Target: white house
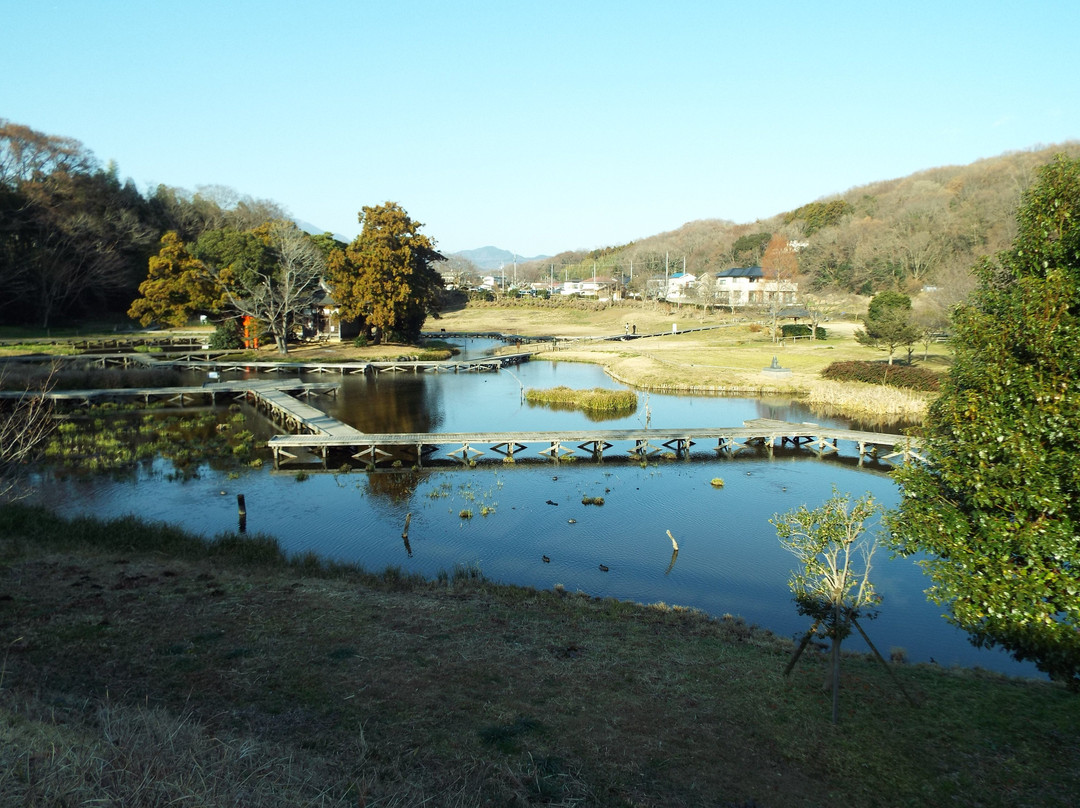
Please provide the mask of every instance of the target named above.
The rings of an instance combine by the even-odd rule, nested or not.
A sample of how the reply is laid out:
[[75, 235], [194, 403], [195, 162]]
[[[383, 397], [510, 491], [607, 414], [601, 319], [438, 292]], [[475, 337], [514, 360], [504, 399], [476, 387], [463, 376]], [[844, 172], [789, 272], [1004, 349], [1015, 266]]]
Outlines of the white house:
[[597, 277], [596, 276], [581, 281], [581, 289], [580, 294], [583, 296], [605, 298], [611, 298], [617, 287], [616, 281], [609, 277]]
[[561, 285], [560, 294], [565, 296], [569, 296], [582, 293], [582, 285], [580, 281], [566, 281]]
[[785, 279], [766, 278], [764, 272], [760, 266], [733, 268], [716, 273], [715, 279], [714, 300], [717, 305], [735, 307], [785, 305], [795, 303], [799, 284], [791, 280]]
[[673, 274], [668, 278], [665, 295], [666, 301], [675, 303], [696, 302], [692, 290], [696, 285], [696, 276], [692, 274], [683, 272], [678, 272]]

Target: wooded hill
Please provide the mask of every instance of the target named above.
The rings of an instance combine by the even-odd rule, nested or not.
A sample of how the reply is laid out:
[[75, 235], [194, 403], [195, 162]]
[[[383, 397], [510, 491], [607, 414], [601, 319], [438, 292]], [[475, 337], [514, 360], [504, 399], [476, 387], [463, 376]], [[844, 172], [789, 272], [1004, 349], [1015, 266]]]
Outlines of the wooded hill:
[[1015, 234], [1015, 212], [1021, 196], [1041, 166], [1051, 161], [1057, 153], [1080, 158], [1080, 142], [1070, 141], [1059, 145], [1009, 153], [963, 166], [933, 168], [904, 177], [861, 186], [752, 223], [740, 224], [724, 220], [701, 220], [630, 244], [583, 252], [565, 252], [551, 259], [518, 266], [518, 271], [546, 278], [554, 265], [558, 279], [597, 276], [630, 277], [632, 267], [635, 287], [667, 268], [697, 274], [759, 264], [772, 235], [779, 234], [798, 246], [798, 271], [805, 291], [871, 294], [888, 288], [911, 293], [932, 284], [961, 296], [971, 287], [970, 268], [981, 258], [1007, 248]]
[[[961, 297], [970, 286], [969, 268], [981, 257], [1004, 249], [1013, 237], [1016, 204], [1038, 168], [1058, 153], [1080, 158], [1080, 141], [1013, 153], [963, 166], [931, 169], [903, 178], [870, 184], [750, 224], [705, 219], [631, 244], [517, 264], [517, 278], [546, 279], [554, 266], [560, 277], [633, 276], [632, 286], [643, 288], [647, 278], [683, 268], [695, 274], [760, 263], [769, 240], [776, 234], [797, 245], [800, 290], [871, 294], [888, 288], [911, 292], [933, 283]], [[196, 192], [160, 185], [145, 194], [120, 178], [114, 163], [104, 168], [78, 140], [44, 133], [0, 119], [0, 318], [5, 324], [24, 323], [46, 328], [89, 317], [124, 316], [148, 270], [148, 259], [158, 251], [162, 234], [175, 230], [183, 241], [192, 241], [205, 231], [225, 226], [247, 229], [287, 214], [276, 202], [247, 198], [220, 186], [200, 187]], [[454, 272], [465, 268], [451, 260], [445, 268]]]

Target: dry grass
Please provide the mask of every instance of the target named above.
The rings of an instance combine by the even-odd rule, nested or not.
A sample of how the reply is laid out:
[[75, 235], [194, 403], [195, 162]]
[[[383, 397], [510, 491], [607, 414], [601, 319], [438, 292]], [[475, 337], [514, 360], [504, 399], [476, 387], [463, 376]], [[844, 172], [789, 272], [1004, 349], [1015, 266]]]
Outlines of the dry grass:
[[637, 405], [637, 395], [632, 391], [597, 388], [581, 390], [560, 386], [555, 388], [541, 389], [530, 389], [525, 392], [525, 397], [528, 402], [565, 408], [579, 409], [589, 412], [616, 412], [623, 413], [633, 411]]
[[884, 386], [851, 382], [846, 383], [817, 379], [807, 387], [803, 397], [806, 403], [817, 411], [855, 416], [865, 420], [882, 419], [886, 420], [907, 419], [922, 419], [935, 396], [931, 394]]
[[636, 326], [637, 334], [670, 333], [673, 322], [684, 328], [729, 322], [730, 316], [720, 313], [703, 314], [690, 307], [677, 308], [666, 304], [602, 304], [582, 300], [553, 303], [533, 302], [511, 305], [471, 303], [463, 308], [446, 312], [437, 320], [429, 319], [425, 324], [425, 330], [469, 333], [495, 331], [526, 336], [543, 336], [554, 335], [571, 337], [624, 334], [627, 325]]
[[902, 665], [894, 671], [923, 704], [911, 708], [876, 663], [854, 657], [844, 660], [841, 726], [830, 725], [824, 659], [806, 657], [789, 680], [780, 675], [792, 645], [733, 618], [719, 620], [661, 604], [646, 607], [562, 591], [544, 592], [495, 585], [470, 572], [428, 584], [391, 572], [379, 577], [301, 559], [289, 564], [266, 542], [233, 538], [208, 553], [178, 532], [138, 523], [62, 523], [39, 511], [0, 509], [0, 637], [6, 638], [0, 690], [0, 805], [146, 804], [341, 805], [763, 806], [963, 804], [1065, 806], [1080, 789], [1080, 701], [1054, 685]]
[[170, 805], [196, 799], [202, 804], [229, 805], [280, 805], [283, 798], [292, 806], [355, 805], [355, 801], [330, 792], [326, 784], [333, 781], [334, 763], [309, 754], [296, 761], [291, 748], [213, 731], [186, 709], [175, 713], [167, 709], [114, 701], [110, 698], [74, 702], [55, 696], [46, 700], [36, 694], [25, 697], [6, 691], [0, 693], [0, 713], [4, 718], [0, 764], [0, 792], [4, 805]]
[[[821, 370], [839, 359], [881, 359], [881, 354], [844, 338], [780, 345], [739, 325], [711, 331], [622, 342], [579, 343], [570, 348], [538, 353], [536, 358], [563, 361], [580, 361], [601, 364], [615, 380], [638, 388], [661, 392], [708, 392], [763, 396], [779, 395], [799, 398], [826, 414], [860, 418], [877, 417], [912, 420], [921, 419], [934, 396], [885, 386], [834, 383], [820, 378]], [[780, 375], [764, 372], [774, 358], [791, 373]]]

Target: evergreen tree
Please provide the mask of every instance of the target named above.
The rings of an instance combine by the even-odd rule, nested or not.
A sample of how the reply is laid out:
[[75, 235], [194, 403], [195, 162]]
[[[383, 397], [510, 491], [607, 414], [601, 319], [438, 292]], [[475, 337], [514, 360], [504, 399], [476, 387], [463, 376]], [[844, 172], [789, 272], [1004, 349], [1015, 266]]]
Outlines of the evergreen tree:
[[1018, 233], [1012, 248], [978, 267], [980, 286], [971, 302], [956, 309], [953, 318], [956, 359], [942, 394], [930, 410], [925, 445], [928, 466], [908, 465], [896, 474], [904, 496], [890, 523], [900, 553], [926, 552], [931, 557], [922, 563], [932, 580], [930, 598], [947, 606], [949, 620], [968, 631], [977, 646], [997, 646], [1080, 689], [1080, 380], [1076, 361], [1080, 330], [1080, 160], [1059, 159], [1042, 169], [1017, 213]]
[[157, 322], [173, 326], [184, 326], [196, 311], [217, 312], [226, 304], [221, 288], [210, 278], [202, 262], [191, 255], [175, 231], [168, 231], [161, 238], [161, 250], [149, 259], [148, 277], [139, 286], [140, 297], [133, 301], [127, 314], [145, 326]]
[[899, 346], [912, 346], [919, 336], [919, 329], [911, 322], [911, 300], [907, 295], [892, 291], [884, 291], [872, 297], [864, 323], [864, 329], [855, 331], [855, 338], [861, 344], [883, 349], [888, 352], [888, 363], [892, 364], [895, 351]]
[[333, 250], [329, 256], [327, 279], [344, 320], [360, 320], [364, 331], [370, 335], [377, 328], [376, 339], [417, 340], [427, 315], [438, 314], [442, 280], [434, 265], [445, 258], [436, 251], [434, 241], [419, 232], [423, 225], [411, 219], [399, 203], [387, 202], [379, 206], [365, 206], [359, 215], [362, 232], [345, 250]]

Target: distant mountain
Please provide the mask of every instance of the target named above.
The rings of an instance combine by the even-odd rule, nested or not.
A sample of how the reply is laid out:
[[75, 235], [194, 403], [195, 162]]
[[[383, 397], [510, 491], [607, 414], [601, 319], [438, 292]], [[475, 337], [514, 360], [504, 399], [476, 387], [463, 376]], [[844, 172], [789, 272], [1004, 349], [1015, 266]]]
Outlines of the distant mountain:
[[[326, 232], [325, 228], [321, 228], [309, 222], [294, 218], [295, 224], [302, 230], [312, 235], [320, 235]], [[352, 238], [340, 234], [332, 233], [333, 237], [340, 242], [347, 244], [351, 243]]]
[[480, 248], [455, 252], [450, 255], [463, 258], [474, 264], [480, 270], [493, 270], [508, 265], [512, 265], [515, 261], [520, 264], [529, 261], [541, 260], [549, 256], [543, 256], [527, 257], [502, 249], [492, 246], [488, 246]]

